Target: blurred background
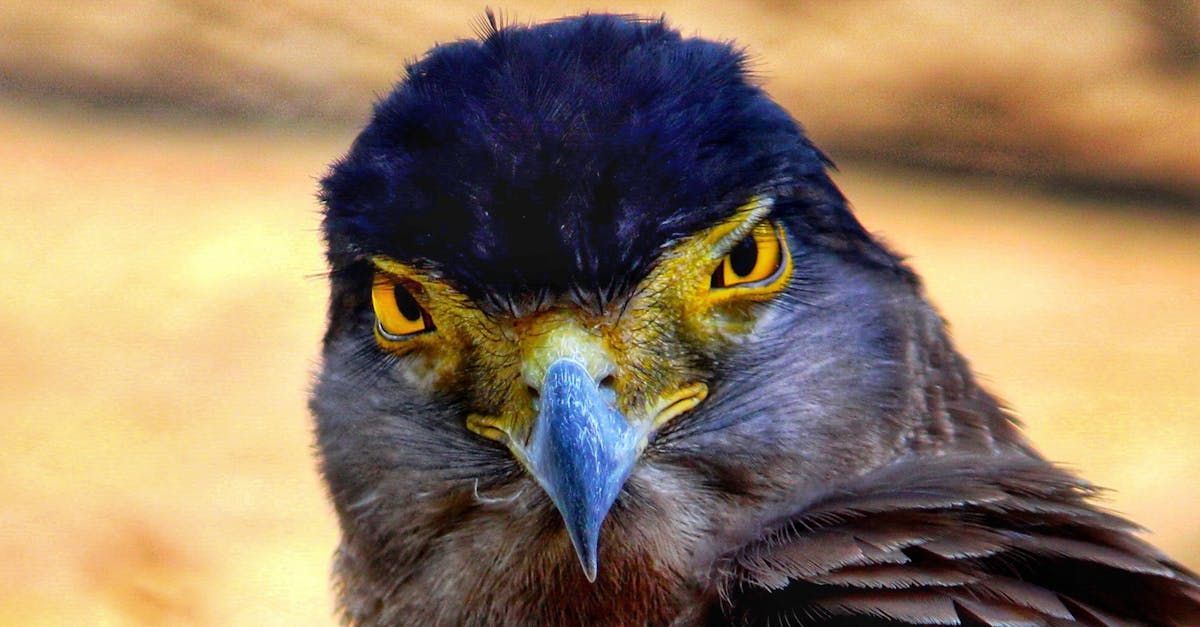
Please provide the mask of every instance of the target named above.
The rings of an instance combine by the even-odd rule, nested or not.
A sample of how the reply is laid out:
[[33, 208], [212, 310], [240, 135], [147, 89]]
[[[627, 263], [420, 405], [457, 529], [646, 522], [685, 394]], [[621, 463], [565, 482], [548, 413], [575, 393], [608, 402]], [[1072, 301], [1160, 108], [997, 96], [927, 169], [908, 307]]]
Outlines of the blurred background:
[[[0, 4], [0, 222], [0, 347], [0, 625], [112, 624], [319, 625], [332, 623], [327, 572], [337, 530], [315, 469], [305, 397], [318, 350], [326, 297], [314, 191], [327, 163], [344, 152], [376, 99], [401, 76], [402, 65], [435, 43], [473, 36], [485, 7], [476, 3], [171, 0], [50, 3], [8, 0]], [[841, 166], [837, 177], [865, 224], [911, 258], [986, 384], [1011, 403], [1044, 453], [1112, 489], [1108, 505], [1148, 526], [1151, 539], [1195, 569], [1200, 564], [1200, 291], [1200, 1], [1055, 0], [998, 2], [729, 0], [711, 4], [666, 0], [656, 3], [512, 2], [494, 7], [510, 22], [545, 20], [589, 9], [666, 16], [685, 33], [738, 41], [750, 51], [758, 77]]]

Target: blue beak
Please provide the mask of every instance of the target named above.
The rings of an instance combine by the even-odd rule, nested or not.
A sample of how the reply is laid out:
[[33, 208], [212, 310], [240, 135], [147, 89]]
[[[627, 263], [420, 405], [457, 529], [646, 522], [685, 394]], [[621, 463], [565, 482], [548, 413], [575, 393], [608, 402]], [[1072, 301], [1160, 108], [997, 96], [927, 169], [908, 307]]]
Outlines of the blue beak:
[[547, 368], [541, 390], [540, 411], [524, 452], [531, 472], [559, 510], [588, 581], [594, 582], [597, 574], [598, 541], [601, 525], [627, 479], [638, 456], [640, 434], [614, 406], [611, 393], [605, 394], [582, 364], [563, 358], [555, 361]]

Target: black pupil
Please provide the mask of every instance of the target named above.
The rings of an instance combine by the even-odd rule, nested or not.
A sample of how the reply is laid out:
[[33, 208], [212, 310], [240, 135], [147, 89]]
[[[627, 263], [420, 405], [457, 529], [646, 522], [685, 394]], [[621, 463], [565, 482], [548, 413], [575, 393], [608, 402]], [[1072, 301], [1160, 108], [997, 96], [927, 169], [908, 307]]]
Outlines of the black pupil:
[[422, 309], [408, 290], [401, 285], [398, 284], [394, 286], [394, 297], [400, 312], [408, 321], [419, 321], [422, 317]]
[[740, 277], [744, 277], [750, 274], [753, 270], [756, 264], [758, 255], [758, 248], [754, 237], [751, 235], [740, 241], [732, 250], [729, 254], [729, 264], [734, 274]]

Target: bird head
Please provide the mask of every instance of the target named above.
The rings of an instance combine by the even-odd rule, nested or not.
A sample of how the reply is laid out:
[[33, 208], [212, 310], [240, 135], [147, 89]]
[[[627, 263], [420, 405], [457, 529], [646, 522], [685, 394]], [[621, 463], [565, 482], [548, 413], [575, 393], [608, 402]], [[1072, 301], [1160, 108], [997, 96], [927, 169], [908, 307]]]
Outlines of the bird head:
[[[878, 421], [881, 407], [901, 407], [908, 322], [899, 313], [914, 296], [912, 275], [858, 225], [826, 171], [828, 163], [788, 114], [749, 79], [744, 54], [727, 44], [684, 38], [661, 22], [592, 15], [531, 27], [491, 27], [481, 39], [441, 45], [414, 64], [322, 184], [332, 295], [322, 370], [313, 398], [322, 464], [346, 533], [454, 534], [482, 523], [521, 526], [520, 519], [555, 510], [560, 523], [544, 533], [567, 539], [589, 581], [596, 578], [604, 541], [632, 547], [640, 516], [689, 527], [688, 537], [713, 531], [731, 499], [758, 513], [805, 485], [859, 472], [884, 458], [911, 425]], [[514, 494], [530, 485], [539, 494], [528, 508], [483, 508], [484, 494]], [[612, 531], [601, 533], [614, 515], [626, 519]]]

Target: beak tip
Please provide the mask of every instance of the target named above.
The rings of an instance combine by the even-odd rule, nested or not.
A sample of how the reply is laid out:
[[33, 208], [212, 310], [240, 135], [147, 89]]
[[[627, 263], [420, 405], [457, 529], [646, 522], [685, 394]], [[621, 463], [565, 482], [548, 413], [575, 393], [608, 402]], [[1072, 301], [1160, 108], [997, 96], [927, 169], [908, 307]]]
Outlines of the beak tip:
[[582, 529], [569, 529], [569, 536], [583, 572], [590, 583], [594, 583], [597, 577], [598, 569], [598, 528], [590, 533]]

